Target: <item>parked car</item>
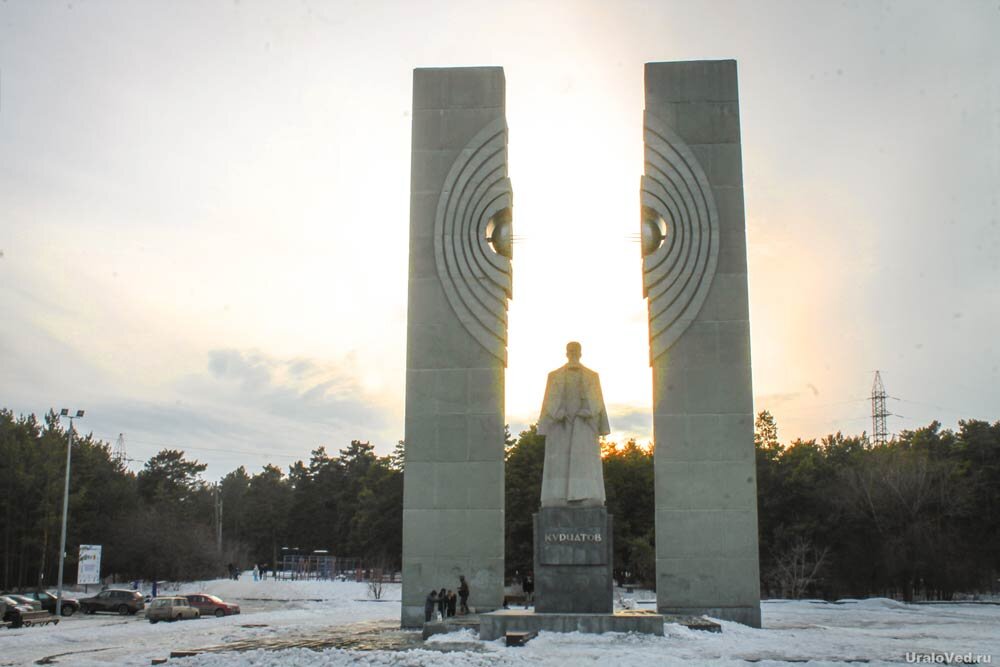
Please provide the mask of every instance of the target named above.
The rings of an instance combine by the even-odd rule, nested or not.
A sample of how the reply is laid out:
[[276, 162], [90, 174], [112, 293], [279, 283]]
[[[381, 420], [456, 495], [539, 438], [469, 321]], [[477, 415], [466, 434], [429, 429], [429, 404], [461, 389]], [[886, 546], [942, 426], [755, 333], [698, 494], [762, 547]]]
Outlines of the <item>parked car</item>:
[[200, 611], [191, 605], [185, 596], [166, 596], [154, 599], [146, 612], [146, 618], [152, 624], [162, 621], [174, 621], [200, 618]]
[[2, 594], [12, 599], [19, 605], [28, 607], [31, 611], [37, 611], [42, 610], [42, 605], [38, 600], [23, 594], [9, 593]]
[[9, 596], [4, 595], [0, 597], [0, 614], [2, 614], [2, 623], [4, 627], [9, 626], [13, 628], [18, 628], [22, 626], [24, 618], [32, 613], [32, 608], [28, 605], [19, 604], [15, 599]]
[[185, 596], [191, 605], [198, 609], [203, 617], [208, 616], [222, 617], [227, 615], [240, 614], [240, 608], [238, 604], [228, 603], [213, 595], [204, 593], [197, 594], [189, 594]]
[[[55, 592], [49, 591], [31, 591], [24, 595], [39, 602], [42, 608], [52, 614], [56, 614], [56, 608], [57, 596]], [[80, 607], [79, 601], [75, 598], [64, 596], [62, 597], [61, 615], [65, 617], [72, 616]]]
[[125, 589], [107, 589], [102, 591], [95, 596], [81, 599], [79, 601], [80, 608], [84, 613], [91, 614], [98, 612], [113, 612], [122, 615], [128, 614], [133, 615], [144, 608], [145, 604], [142, 594], [137, 591]]

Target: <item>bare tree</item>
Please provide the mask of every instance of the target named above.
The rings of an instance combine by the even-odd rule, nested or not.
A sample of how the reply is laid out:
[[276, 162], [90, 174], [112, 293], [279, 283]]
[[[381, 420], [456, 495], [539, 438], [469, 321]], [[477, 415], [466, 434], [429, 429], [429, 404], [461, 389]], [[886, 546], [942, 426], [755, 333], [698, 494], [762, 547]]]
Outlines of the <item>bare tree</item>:
[[773, 553], [773, 563], [772, 578], [775, 584], [781, 591], [783, 597], [794, 599], [802, 597], [810, 585], [814, 582], [826, 563], [829, 547], [825, 547], [821, 550], [814, 547], [810, 541], [800, 537], [779, 553]]
[[367, 583], [367, 588], [369, 596], [375, 600], [381, 600], [385, 592], [384, 587], [386, 576], [386, 569], [383, 561], [379, 559], [370, 570], [370, 574]]

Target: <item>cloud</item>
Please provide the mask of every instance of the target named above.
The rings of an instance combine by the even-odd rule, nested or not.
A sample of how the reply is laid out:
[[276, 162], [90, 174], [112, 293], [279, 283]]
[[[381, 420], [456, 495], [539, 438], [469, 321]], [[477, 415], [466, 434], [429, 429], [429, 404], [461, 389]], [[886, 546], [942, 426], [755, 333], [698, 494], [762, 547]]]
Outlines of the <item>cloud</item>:
[[250, 388], [269, 383], [271, 378], [269, 364], [258, 355], [246, 355], [238, 350], [230, 349], [209, 351], [208, 369], [214, 377], [225, 380], [239, 380], [246, 386]]
[[608, 409], [610, 426], [614, 432], [622, 432], [641, 435], [645, 437], [651, 437], [653, 421], [651, 411], [647, 408], [638, 408], [626, 405], [613, 405]]
[[359, 430], [358, 437], [365, 437], [363, 433], [380, 431], [389, 425], [391, 410], [386, 399], [364, 392], [359, 381], [359, 372], [352, 363], [303, 358], [280, 359], [257, 350], [217, 349], [208, 352], [207, 374], [189, 377], [180, 382], [183, 388], [207, 399], [229, 403], [286, 420], [324, 425], [338, 429], [355, 428]]
[[[613, 404], [608, 407], [609, 424], [612, 430], [610, 439], [627, 439], [633, 437], [640, 441], [652, 440], [652, 415], [649, 407], [638, 407], [626, 404]], [[537, 416], [530, 417], [530, 421], [521, 416], [508, 415], [510, 431], [515, 437], [537, 421]]]
[[164, 446], [180, 447], [177, 443], [198, 443], [207, 439], [214, 440], [220, 438], [243, 439], [253, 434], [254, 430], [248, 425], [228, 419], [211, 408], [178, 401], [162, 401], [116, 400], [97, 403], [87, 411], [91, 419], [104, 423], [106, 415], [113, 415], [113, 427], [124, 433], [155, 433]]
[[134, 469], [162, 448], [185, 450], [187, 456], [209, 464], [205, 477], [212, 480], [242, 465], [252, 471], [269, 462], [284, 467], [299, 459], [307, 459], [310, 451], [321, 445], [332, 451], [346, 447], [352, 439], [369, 440], [385, 453], [403, 432], [390, 400], [363, 391], [350, 358], [344, 362], [307, 358], [281, 358], [256, 350], [221, 348], [208, 351], [203, 372], [187, 375], [169, 387], [164, 398], [124, 399], [118, 396], [90, 405], [85, 431], [92, 430], [97, 437], [113, 443], [119, 433], [125, 433], [129, 456], [136, 459]]
[[113, 445], [119, 433], [124, 433], [128, 455], [135, 460], [132, 467], [137, 470], [145, 460], [163, 448], [184, 450], [188, 457], [210, 464], [204, 478], [215, 479], [243, 464], [251, 472], [268, 463], [284, 467], [299, 459], [307, 459], [310, 451], [321, 445], [334, 452], [345, 447], [354, 439], [371, 441], [384, 454], [402, 435], [402, 424], [390, 398], [373, 395], [360, 388], [358, 375], [350, 359], [344, 362], [307, 358], [282, 358], [259, 351], [222, 348], [208, 351], [203, 372], [186, 375], [153, 396], [125, 397], [127, 389], [119, 386], [113, 393], [94, 396], [86, 404], [88, 418], [77, 427]]

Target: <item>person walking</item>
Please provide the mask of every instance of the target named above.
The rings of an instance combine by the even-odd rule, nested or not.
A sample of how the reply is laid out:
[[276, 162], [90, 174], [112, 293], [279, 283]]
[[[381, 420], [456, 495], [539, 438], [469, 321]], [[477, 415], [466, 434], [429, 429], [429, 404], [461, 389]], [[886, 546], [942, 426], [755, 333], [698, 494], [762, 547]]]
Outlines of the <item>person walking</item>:
[[523, 579], [522, 586], [525, 598], [525, 608], [527, 609], [533, 602], [533, 598], [534, 586], [533, 579], [531, 574], [526, 574]]
[[447, 590], [447, 613], [448, 617], [454, 617], [456, 614], [457, 597], [456, 593], [452, 590]]
[[432, 590], [427, 597], [425, 601], [425, 622], [431, 622], [437, 600], [438, 591]]
[[464, 615], [469, 614], [468, 600], [470, 593], [470, 589], [464, 575], [460, 575], [460, 584], [458, 593], [460, 600], [460, 613]]
[[254, 564], [254, 567], [252, 572], [253, 576], [253, 581], [258, 581], [259, 577], [259, 568], [257, 564]]

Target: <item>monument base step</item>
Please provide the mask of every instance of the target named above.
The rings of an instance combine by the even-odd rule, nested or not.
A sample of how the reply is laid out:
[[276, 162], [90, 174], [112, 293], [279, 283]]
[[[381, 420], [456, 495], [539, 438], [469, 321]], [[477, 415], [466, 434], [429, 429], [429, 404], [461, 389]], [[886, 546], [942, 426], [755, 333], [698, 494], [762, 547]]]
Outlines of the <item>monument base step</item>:
[[501, 610], [480, 615], [480, 640], [492, 641], [505, 636], [510, 632], [533, 633], [540, 631], [561, 632], [580, 632], [596, 634], [610, 632], [635, 632], [662, 636], [664, 632], [664, 616], [651, 611], [639, 610], [626, 610], [610, 614], [590, 613], [538, 613], [528, 610]]
[[682, 625], [690, 629], [695, 630], [720, 633], [722, 632], [722, 626], [718, 623], [701, 616], [668, 614], [664, 614], [664, 623], [674, 623]]
[[479, 615], [470, 614], [468, 615], [450, 617], [445, 620], [435, 620], [423, 623], [422, 636], [425, 640], [429, 637], [436, 634], [445, 634], [468, 628], [474, 632], [479, 632], [480, 628], [480, 624]]

